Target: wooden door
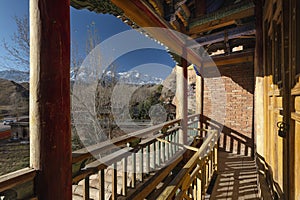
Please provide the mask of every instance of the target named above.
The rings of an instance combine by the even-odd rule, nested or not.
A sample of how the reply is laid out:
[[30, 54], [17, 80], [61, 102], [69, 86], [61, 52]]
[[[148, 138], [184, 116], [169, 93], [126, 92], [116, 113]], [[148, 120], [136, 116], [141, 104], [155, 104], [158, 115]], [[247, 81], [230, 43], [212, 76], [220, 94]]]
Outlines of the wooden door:
[[[299, 16], [300, 12], [300, 0], [271, 0], [266, 2], [264, 12], [264, 87], [265, 95], [264, 99], [265, 105], [265, 156], [267, 163], [271, 166], [274, 180], [273, 189], [281, 196], [286, 199], [300, 199], [300, 105], [300, 34]], [[278, 134], [278, 123], [284, 124], [284, 136], [280, 137]]]
[[285, 102], [288, 101], [285, 97], [285, 92], [284, 86], [286, 81], [282, 75], [284, 65], [283, 52], [284, 54], [283, 39], [283, 35], [282, 33], [284, 28], [283, 21], [284, 19], [282, 5], [282, 1], [268, 1], [265, 6], [264, 19], [264, 46], [265, 84], [265, 128], [266, 132], [265, 139], [265, 157], [267, 162], [271, 167], [273, 171], [274, 185], [278, 185], [277, 193], [282, 194], [282, 189], [284, 185], [284, 171], [283, 169], [285, 160], [284, 159], [284, 138], [278, 136], [278, 130], [277, 123], [284, 123], [286, 119], [286, 115], [289, 111], [285, 109]]

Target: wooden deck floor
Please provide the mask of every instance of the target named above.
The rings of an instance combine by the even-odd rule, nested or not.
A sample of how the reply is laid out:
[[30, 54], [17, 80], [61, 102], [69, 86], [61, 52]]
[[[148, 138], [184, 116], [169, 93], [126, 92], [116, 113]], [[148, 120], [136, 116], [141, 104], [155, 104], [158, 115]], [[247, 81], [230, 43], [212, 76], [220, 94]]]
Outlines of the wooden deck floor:
[[237, 155], [225, 152], [219, 152], [218, 171], [218, 175], [211, 194], [210, 199], [213, 200], [254, 200], [259, 199], [258, 182], [257, 184], [258, 178], [257, 171], [255, 162], [252, 158], [245, 156], [241, 155]]

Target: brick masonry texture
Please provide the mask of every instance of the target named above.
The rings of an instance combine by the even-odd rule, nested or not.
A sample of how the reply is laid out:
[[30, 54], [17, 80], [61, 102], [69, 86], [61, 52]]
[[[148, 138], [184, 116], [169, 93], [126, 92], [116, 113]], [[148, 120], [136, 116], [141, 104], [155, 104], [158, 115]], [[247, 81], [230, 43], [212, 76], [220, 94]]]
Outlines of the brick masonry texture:
[[[231, 152], [245, 154], [250, 155], [253, 140], [252, 135], [253, 112], [254, 84], [253, 64], [249, 63], [250, 64], [243, 64], [236, 66], [225, 66], [219, 67], [220, 73], [224, 82], [226, 93], [226, 109], [225, 125], [223, 129], [223, 133], [220, 138], [220, 147], [225, 149]], [[215, 110], [213, 115], [212, 112], [212, 102], [218, 101], [218, 99], [211, 100], [211, 93], [218, 92], [217, 89], [212, 89], [208, 90], [205, 86], [204, 93], [204, 115], [214, 119], [218, 113]]]

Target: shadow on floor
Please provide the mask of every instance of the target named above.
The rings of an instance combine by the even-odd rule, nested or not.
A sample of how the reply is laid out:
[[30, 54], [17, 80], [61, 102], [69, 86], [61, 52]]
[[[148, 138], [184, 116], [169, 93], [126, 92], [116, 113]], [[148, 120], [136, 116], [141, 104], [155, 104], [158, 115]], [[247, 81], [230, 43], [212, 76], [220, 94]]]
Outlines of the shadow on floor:
[[210, 197], [211, 200], [237, 200], [235, 199], [242, 200], [254, 200], [259, 199], [258, 180], [257, 170], [255, 162], [252, 157], [242, 155], [238, 155], [226, 152], [220, 151], [219, 150], [218, 170], [218, 174], [212, 193]]
[[210, 126], [211, 128], [218, 129], [218, 130], [222, 129], [221, 134], [219, 140], [219, 150], [237, 154], [254, 157], [254, 143], [253, 134], [251, 138], [235, 130], [231, 129], [231, 128], [212, 119], [206, 116], [202, 115], [201, 117], [203, 122], [204, 122], [204, 128], [208, 128]]

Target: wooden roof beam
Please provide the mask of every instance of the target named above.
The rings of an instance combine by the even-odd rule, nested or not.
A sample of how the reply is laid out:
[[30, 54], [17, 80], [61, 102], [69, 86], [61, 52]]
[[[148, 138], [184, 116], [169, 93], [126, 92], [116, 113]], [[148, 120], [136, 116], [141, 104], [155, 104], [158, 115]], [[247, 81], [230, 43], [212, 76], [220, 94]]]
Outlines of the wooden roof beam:
[[191, 35], [198, 34], [212, 30], [234, 24], [236, 23], [235, 19], [236, 20], [252, 16], [254, 15], [254, 4], [252, 3], [249, 3], [245, 4], [241, 4], [241, 6], [236, 6], [230, 10], [219, 11], [213, 15], [213, 14], [198, 19], [193, 22], [190, 23], [188, 34]]
[[248, 52], [234, 53], [228, 55], [224, 55], [214, 56], [211, 57], [213, 61], [214, 62], [206, 62], [204, 63], [204, 67], [218, 66], [233, 65], [244, 63], [253, 62], [254, 60], [254, 55], [253, 51]]
[[203, 33], [213, 30], [228, 26], [232, 25], [236, 25], [238, 23], [234, 20], [230, 20], [232, 21], [228, 21], [223, 23], [218, 23], [214, 25], [211, 25], [213, 24], [206, 26], [208, 27], [203, 28], [202, 31], [194, 31], [193, 33], [189, 30], [187, 34], [190, 35], [191, 38], [197, 38], [203, 34], [201, 33]]
[[[216, 33], [205, 36], [195, 39], [196, 42], [198, 42], [198, 44], [192, 44], [188, 47], [195, 48], [209, 44], [211, 44], [224, 41], [225, 39], [226, 34], [225, 31], [221, 31], [221, 32]], [[242, 36], [255, 34], [255, 25], [252, 23], [250, 23], [242, 26], [226, 30], [227, 32], [228, 40], [236, 38]]]

